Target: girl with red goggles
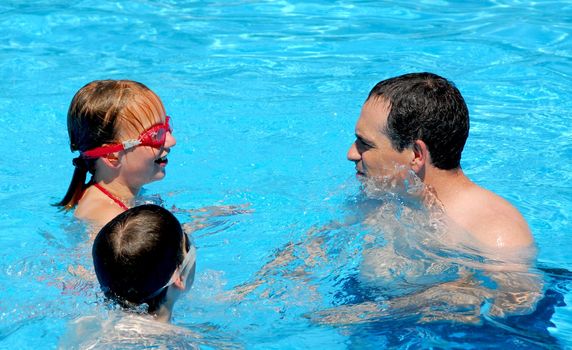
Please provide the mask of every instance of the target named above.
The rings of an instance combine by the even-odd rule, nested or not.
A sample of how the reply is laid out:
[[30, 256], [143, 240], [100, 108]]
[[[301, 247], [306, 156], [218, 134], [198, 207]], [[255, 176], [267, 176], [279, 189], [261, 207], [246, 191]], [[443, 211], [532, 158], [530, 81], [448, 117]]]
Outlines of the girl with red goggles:
[[[69, 188], [63, 199], [56, 205], [65, 210], [75, 209], [74, 216], [93, 225], [94, 230], [103, 226], [115, 216], [129, 208], [143, 185], [163, 178], [168, 161], [167, 156], [176, 141], [172, 134], [170, 120], [159, 97], [143, 84], [128, 80], [98, 80], [87, 84], [76, 93], [69, 108], [67, 120], [71, 151], [79, 151], [79, 156], [72, 161], [75, 168]], [[87, 173], [91, 173], [91, 179], [86, 183]]]

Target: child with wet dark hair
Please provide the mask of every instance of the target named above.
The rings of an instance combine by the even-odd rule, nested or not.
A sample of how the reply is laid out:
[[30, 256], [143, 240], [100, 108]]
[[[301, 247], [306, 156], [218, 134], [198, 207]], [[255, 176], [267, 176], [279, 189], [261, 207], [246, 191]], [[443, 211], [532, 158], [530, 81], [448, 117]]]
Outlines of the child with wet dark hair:
[[120, 214], [104, 226], [96, 236], [92, 251], [94, 266], [97, 277], [105, 296], [126, 310], [139, 311], [144, 310], [158, 321], [169, 322], [175, 302], [184, 291], [189, 289], [194, 280], [196, 255], [194, 247], [186, 234], [182, 231], [181, 224], [171, 212], [157, 205], [149, 204], [132, 208]]

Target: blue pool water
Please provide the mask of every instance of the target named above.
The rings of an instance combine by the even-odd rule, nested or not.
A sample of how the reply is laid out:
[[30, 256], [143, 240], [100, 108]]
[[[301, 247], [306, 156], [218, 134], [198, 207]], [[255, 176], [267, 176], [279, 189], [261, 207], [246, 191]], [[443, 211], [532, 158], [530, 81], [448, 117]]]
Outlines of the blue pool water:
[[[130, 1], [3, 1], [0, 5], [0, 145], [4, 152], [0, 172], [0, 349], [55, 348], [65, 335], [69, 323], [75, 318], [100, 312], [96, 283], [72, 272], [79, 266], [91, 267], [88, 235], [67, 215], [49, 206], [63, 196], [72, 172], [65, 118], [71, 97], [84, 83], [101, 78], [126, 78], [141, 81], [159, 94], [174, 122], [178, 145], [172, 151], [166, 180], [146, 186], [145, 196], [160, 194], [167, 206], [193, 210], [213, 206], [242, 206], [234, 213], [216, 216], [216, 209], [177, 214], [184, 221], [206, 226], [194, 233], [199, 260], [194, 288], [176, 307], [174, 323], [195, 333], [172, 343], [173, 348], [197, 344], [207, 348], [322, 348], [333, 349], [394, 347], [409, 348], [493, 348], [572, 348], [571, 272], [572, 150], [572, 4], [568, 1], [399, 1], [388, 3], [377, 1]], [[477, 324], [447, 322], [419, 323], [414, 314], [387, 315], [370, 322], [334, 325], [312, 321], [311, 314], [327, 308], [377, 300], [376, 290], [359, 284], [354, 277], [364, 234], [359, 225], [328, 229], [328, 223], [346, 220], [358, 189], [352, 164], [345, 160], [345, 152], [353, 140], [354, 124], [369, 89], [381, 79], [412, 71], [433, 71], [457, 83], [471, 110], [471, 131], [461, 164], [467, 174], [478, 183], [510, 200], [527, 217], [539, 249], [537, 273], [545, 282], [544, 296], [532, 314], [502, 319], [484, 318]], [[238, 302], [230, 296], [234, 287], [255, 281], [257, 272], [290, 242], [296, 258], [268, 276], [255, 291]], [[308, 233], [320, 228], [327, 258], [298, 274]]]

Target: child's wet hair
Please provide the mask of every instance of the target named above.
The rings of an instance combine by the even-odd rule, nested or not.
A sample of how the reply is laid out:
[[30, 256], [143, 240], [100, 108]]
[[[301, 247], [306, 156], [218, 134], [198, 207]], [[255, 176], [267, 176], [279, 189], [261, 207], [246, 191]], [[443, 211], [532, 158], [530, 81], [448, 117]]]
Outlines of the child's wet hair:
[[116, 217], [103, 227], [96, 237], [93, 245], [92, 252], [95, 271], [100, 285], [106, 296], [123, 307], [131, 309], [144, 303], [148, 305], [148, 311], [152, 312], [161, 305], [166, 295], [167, 288], [161, 289], [168, 282], [179, 265], [183, 262], [185, 254], [185, 239], [180, 223], [172, 213], [157, 205], [148, 204], [129, 209]]

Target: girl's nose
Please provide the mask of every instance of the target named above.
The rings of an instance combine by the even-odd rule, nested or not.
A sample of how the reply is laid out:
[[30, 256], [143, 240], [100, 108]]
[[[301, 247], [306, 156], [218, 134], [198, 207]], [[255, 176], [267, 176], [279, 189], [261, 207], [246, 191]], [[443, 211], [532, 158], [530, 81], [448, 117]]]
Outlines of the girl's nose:
[[176, 145], [176, 139], [172, 134], [171, 132], [167, 132], [166, 139], [165, 138], [165, 143], [164, 147], [169, 148], [170, 148]]

